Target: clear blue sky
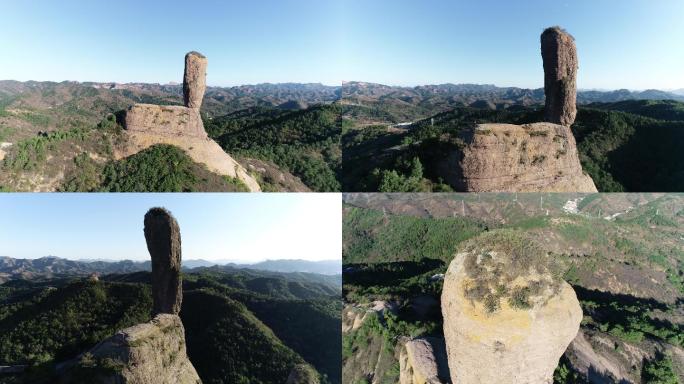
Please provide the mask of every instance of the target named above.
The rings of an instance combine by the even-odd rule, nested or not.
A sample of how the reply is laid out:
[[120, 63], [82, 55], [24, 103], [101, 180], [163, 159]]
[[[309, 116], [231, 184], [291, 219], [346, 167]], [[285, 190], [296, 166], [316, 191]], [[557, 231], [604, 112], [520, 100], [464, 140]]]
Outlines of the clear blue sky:
[[543, 87], [543, 72], [539, 41], [540, 34], [547, 26], [560, 25], [576, 37], [580, 65], [578, 83], [579, 88], [639, 89], [650, 88], [684, 88], [684, 0], [588, 0], [568, 1], [528, 0], [522, 1], [504, 0], [419, 0], [347, 0], [345, 10], [345, 80], [364, 80], [390, 84], [408, 85], [446, 83], [487, 83], [502, 86]]
[[0, 255], [18, 258], [33, 258], [51, 255], [72, 259], [120, 259], [149, 260], [143, 232], [143, 216], [152, 206], [163, 206], [170, 210], [178, 221], [181, 228], [183, 259], [227, 259], [254, 262], [267, 259], [290, 259], [323, 260], [341, 259], [341, 194], [245, 194], [236, 193], [220, 194], [112, 194], [0, 194]]
[[183, 54], [196, 49], [209, 57], [208, 84], [221, 86], [267, 82], [319, 82], [335, 85], [347, 79], [398, 85], [446, 83], [491, 83], [503, 86], [540, 87], [543, 81], [539, 42], [539, 34], [546, 26], [561, 25], [576, 37], [580, 57], [579, 88], [675, 89], [684, 87], [684, 22], [684, 0], [581, 0], [575, 1], [513, 0], [358, 0], [124, 1], [48, 0], [20, 1], [0, 0], [0, 34], [3, 38], [3, 53], [0, 59], [0, 78], [23, 80], [68, 80], [169, 82], [182, 80]]
[[335, 73], [341, 28], [339, 5], [342, 1], [296, 0], [242, 0], [238, 1], [176, 0], [36, 0], [26, 1], [0, 0], [0, 35], [3, 41], [0, 62], [0, 78], [20, 80], [150, 82], [182, 82], [184, 54], [193, 49], [209, 57], [207, 84], [221, 86], [272, 82], [318, 82], [340, 84], [339, 74]]

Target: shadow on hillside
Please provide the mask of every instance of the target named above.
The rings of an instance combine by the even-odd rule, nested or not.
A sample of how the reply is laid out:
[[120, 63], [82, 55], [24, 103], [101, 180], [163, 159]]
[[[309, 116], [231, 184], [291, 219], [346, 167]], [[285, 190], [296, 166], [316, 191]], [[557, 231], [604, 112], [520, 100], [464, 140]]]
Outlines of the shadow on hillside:
[[363, 287], [396, 285], [397, 281], [420, 275], [444, 267], [444, 261], [436, 259], [424, 259], [420, 261], [408, 261], [384, 263], [366, 264], [344, 264], [343, 271], [344, 283]]
[[[651, 311], [658, 310], [665, 312], [670, 308], [667, 304], [654, 299], [638, 298], [631, 295], [613, 293], [587, 289], [580, 286], [573, 286], [578, 298], [583, 304], [583, 310], [599, 323], [606, 325], [612, 330], [617, 326], [622, 327], [626, 332], [633, 331], [643, 333], [659, 339], [680, 333], [678, 325], [666, 320], [650, 317]], [[593, 302], [589, 306], [588, 302]]]

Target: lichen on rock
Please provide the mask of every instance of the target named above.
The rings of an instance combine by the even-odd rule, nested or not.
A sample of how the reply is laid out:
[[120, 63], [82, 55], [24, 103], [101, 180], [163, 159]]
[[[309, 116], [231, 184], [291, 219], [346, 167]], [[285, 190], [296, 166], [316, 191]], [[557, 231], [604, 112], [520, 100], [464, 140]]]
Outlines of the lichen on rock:
[[444, 321], [444, 332], [451, 378], [453, 383], [515, 383], [546, 384], [552, 382], [552, 376], [560, 358], [579, 330], [582, 312], [572, 287], [561, 279], [560, 272], [547, 253], [521, 233], [509, 230], [488, 232], [468, 241], [460, 247], [445, 276], [442, 297], [442, 310]]

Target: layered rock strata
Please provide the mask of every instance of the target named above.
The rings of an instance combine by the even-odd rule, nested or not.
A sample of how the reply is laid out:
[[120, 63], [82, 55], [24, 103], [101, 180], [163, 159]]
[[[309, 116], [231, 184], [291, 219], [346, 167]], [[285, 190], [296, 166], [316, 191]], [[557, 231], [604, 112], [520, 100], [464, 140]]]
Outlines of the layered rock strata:
[[452, 382], [461, 384], [488, 383], [515, 384], [549, 384], [553, 382], [553, 373], [563, 353], [577, 334], [582, 317], [580, 305], [571, 286], [558, 278], [546, 264], [549, 256], [521, 235], [507, 232], [494, 232], [475, 238], [462, 246], [449, 266], [445, 277], [442, 295], [442, 309], [449, 368]]
[[565, 31], [558, 27], [552, 27], [546, 29], [541, 36], [541, 54], [543, 59], [545, 100], [545, 119], [549, 122], [569, 126], [573, 124], [577, 113], [576, 104], [576, 81], [578, 66], [578, 58], [574, 38]]
[[198, 374], [186, 355], [184, 328], [179, 316], [170, 314], [158, 314], [150, 322], [140, 324], [121, 330], [111, 337], [102, 341], [82, 356], [63, 378], [62, 382], [86, 382], [102, 384], [109, 383], [150, 384], [201, 384]]
[[443, 172], [446, 181], [463, 191], [492, 192], [496, 191], [515, 192], [535, 192], [539, 191], [552, 192], [598, 192], [591, 178], [583, 172], [579, 159], [573, 134], [568, 127], [549, 123], [534, 123], [523, 125], [501, 124], [480, 124], [467, 131], [464, 135], [465, 144], [460, 152], [453, 154], [447, 161]]
[[115, 158], [119, 159], [130, 156], [156, 144], [166, 144], [176, 146], [184, 150], [193, 161], [203, 164], [212, 172], [238, 179], [244, 183], [251, 192], [260, 191], [260, 186], [252, 176], [214, 141], [208, 137], [203, 125], [199, 110], [206, 87], [206, 76], [207, 58], [196, 52], [189, 52], [185, 58], [185, 69], [183, 86], [185, 106], [166, 106], [147, 104], [135, 104], [127, 109], [123, 122], [126, 136], [125, 145], [115, 151]]

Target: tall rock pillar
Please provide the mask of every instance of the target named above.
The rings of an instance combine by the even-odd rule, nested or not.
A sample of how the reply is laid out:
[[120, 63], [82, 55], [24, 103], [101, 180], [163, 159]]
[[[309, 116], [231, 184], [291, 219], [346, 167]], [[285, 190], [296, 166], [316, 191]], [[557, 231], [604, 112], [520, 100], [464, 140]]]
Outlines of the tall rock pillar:
[[181, 265], [181, 242], [179, 226], [177, 222], [170, 212], [163, 208], [151, 208], [144, 217], [144, 232], [148, 250], [151, 256], [152, 264], [152, 278], [153, 314], [165, 313], [177, 315], [180, 311], [182, 298], [182, 286], [180, 273]]
[[576, 116], [576, 79], [578, 67], [578, 60], [574, 38], [559, 27], [552, 27], [546, 29], [541, 36], [541, 53], [543, 58], [545, 99], [545, 119], [549, 122], [566, 126], [572, 125]]
[[183, 82], [184, 103], [187, 108], [198, 109], [201, 107], [202, 101], [206, 88], [206, 79], [207, 57], [197, 52], [193, 51], [186, 54], [185, 59], [185, 66]]

